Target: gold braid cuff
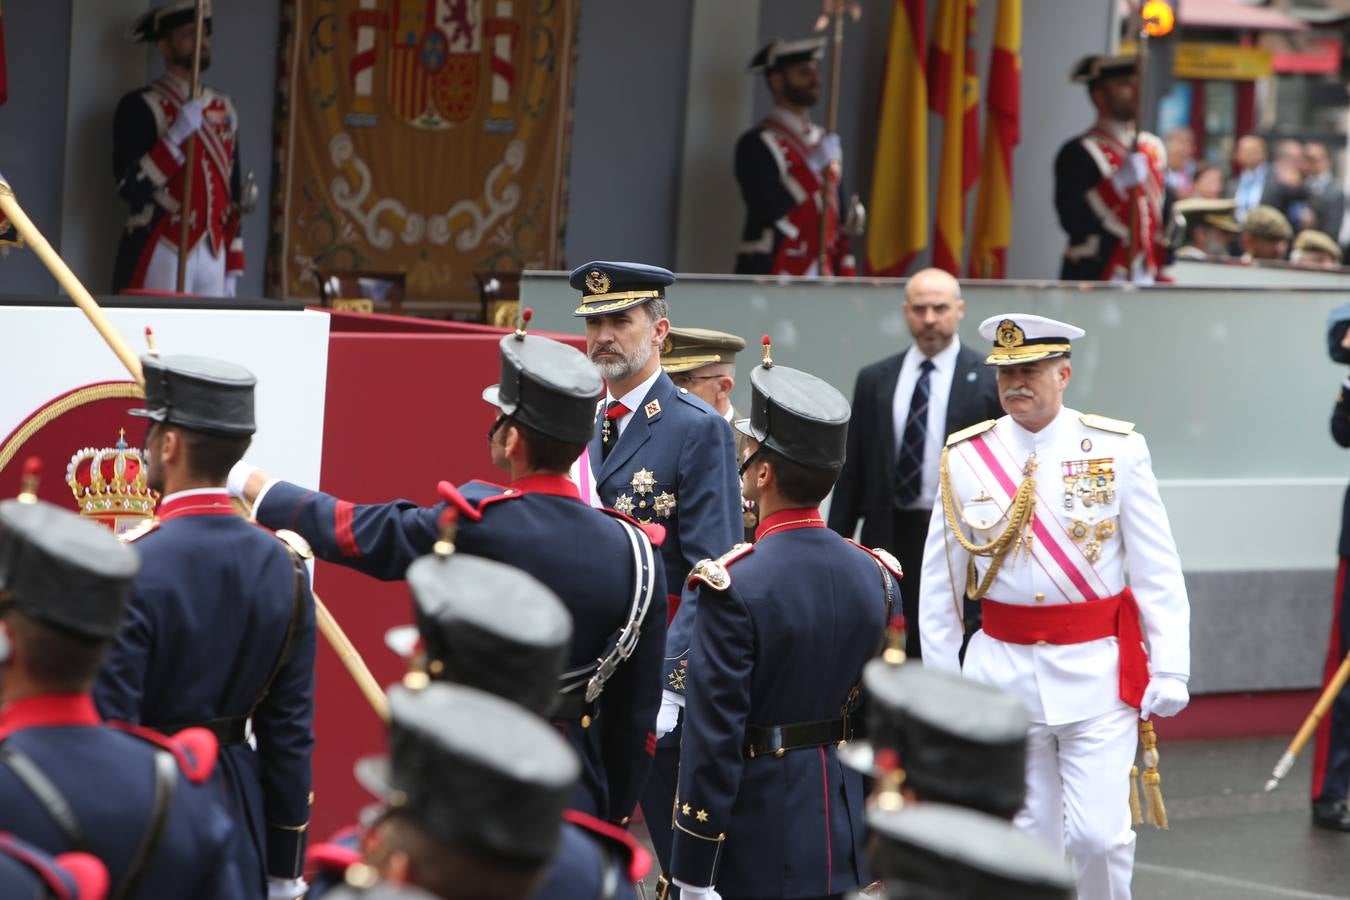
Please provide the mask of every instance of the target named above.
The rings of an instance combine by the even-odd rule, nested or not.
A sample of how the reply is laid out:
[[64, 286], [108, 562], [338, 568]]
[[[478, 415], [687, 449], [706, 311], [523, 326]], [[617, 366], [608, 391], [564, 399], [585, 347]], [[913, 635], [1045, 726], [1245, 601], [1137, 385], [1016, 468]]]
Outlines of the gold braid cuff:
[[[951, 489], [948, 457], [950, 448], [943, 447], [940, 458], [939, 476], [940, 496], [948, 529], [954, 534], [958, 542], [972, 557], [968, 564], [966, 595], [971, 600], [984, 595], [992, 584], [1006, 557], [1030, 525], [1035, 507], [1035, 479], [1029, 475], [1024, 477], [1018, 487], [1006, 512], [1008, 525], [987, 544], [976, 544], [966, 536], [959, 523]], [[977, 572], [973, 556], [991, 559], [990, 566], [983, 579], [977, 582]]]

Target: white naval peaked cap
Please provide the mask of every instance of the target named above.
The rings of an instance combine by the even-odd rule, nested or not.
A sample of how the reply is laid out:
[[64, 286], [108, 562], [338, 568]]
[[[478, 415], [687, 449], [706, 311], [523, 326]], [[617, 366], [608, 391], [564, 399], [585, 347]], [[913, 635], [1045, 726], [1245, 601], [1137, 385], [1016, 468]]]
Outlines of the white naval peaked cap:
[[1005, 313], [986, 318], [979, 327], [980, 335], [992, 343], [992, 350], [985, 361], [986, 365], [1001, 366], [1024, 364], [1070, 354], [1072, 341], [1084, 337], [1085, 331], [1077, 326], [1037, 315], [1018, 313]]

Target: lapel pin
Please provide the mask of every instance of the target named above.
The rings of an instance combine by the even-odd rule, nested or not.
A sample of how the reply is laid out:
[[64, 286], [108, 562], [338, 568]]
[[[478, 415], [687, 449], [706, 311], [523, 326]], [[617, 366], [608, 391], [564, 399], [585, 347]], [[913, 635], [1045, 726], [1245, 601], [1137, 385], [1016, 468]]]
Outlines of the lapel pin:
[[647, 404], [644, 408], [647, 418], [651, 418], [659, 414], [661, 410], [659, 400], [654, 399]]

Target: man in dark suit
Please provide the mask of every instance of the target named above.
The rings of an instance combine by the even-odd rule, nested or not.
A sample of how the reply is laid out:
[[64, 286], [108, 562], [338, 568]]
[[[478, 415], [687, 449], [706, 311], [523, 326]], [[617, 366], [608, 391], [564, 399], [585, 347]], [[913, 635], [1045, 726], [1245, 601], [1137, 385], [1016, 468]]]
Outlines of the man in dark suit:
[[[937, 492], [939, 459], [945, 436], [975, 423], [1002, 415], [996, 384], [980, 354], [962, 346], [956, 331], [965, 311], [957, 280], [943, 270], [932, 268], [917, 272], [907, 284], [903, 311], [914, 342], [911, 348], [861, 369], [852, 400], [853, 418], [849, 429], [847, 458], [830, 503], [829, 527], [849, 538], [862, 518], [861, 544], [885, 548], [899, 558], [905, 574], [901, 587], [907, 629], [906, 653], [912, 659], [921, 657], [917, 621], [923, 547]], [[978, 609], [967, 609], [970, 630], [978, 626]]]

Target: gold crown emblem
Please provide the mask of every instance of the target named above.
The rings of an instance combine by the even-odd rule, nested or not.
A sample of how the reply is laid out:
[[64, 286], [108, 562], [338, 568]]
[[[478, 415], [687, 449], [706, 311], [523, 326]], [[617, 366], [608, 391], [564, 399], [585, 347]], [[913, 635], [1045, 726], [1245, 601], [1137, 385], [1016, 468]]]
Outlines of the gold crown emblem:
[[608, 293], [610, 286], [610, 279], [606, 274], [598, 270], [593, 269], [587, 274], [585, 282], [588, 290], [591, 294], [603, 294]]
[[1022, 346], [1025, 338], [1024, 331], [1010, 319], [1005, 319], [999, 323], [996, 334], [996, 343], [1003, 348], [1013, 348]]
[[145, 459], [141, 449], [128, 447], [123, 428], [115, 447], [102, 449], [84, 448], [74, 453], [67, 467], [67, 482], [72, 491], [81, 515], [94, 519], [120, 533], [152, 515], [159, 497], [157, 492], [148, 486]]

